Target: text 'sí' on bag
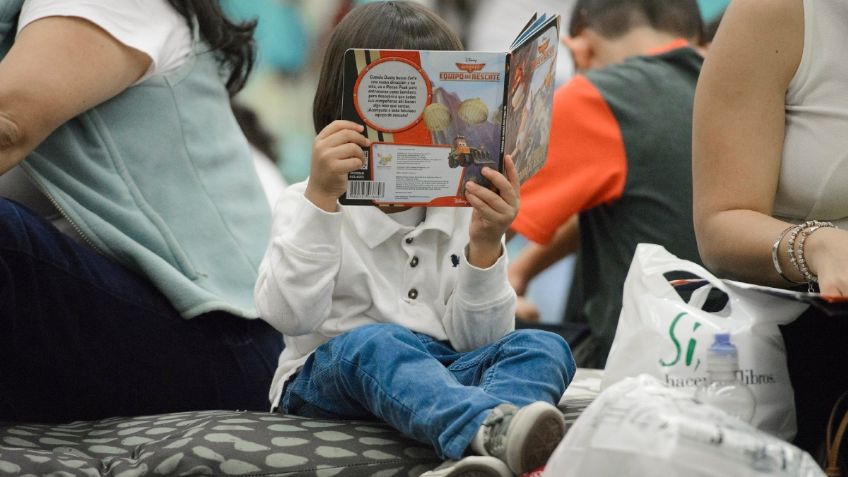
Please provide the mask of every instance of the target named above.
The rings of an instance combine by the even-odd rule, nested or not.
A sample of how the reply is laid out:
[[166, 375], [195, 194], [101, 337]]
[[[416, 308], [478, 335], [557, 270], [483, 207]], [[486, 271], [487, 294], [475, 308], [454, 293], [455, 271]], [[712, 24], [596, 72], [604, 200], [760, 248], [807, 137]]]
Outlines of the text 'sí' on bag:
[[787, 369], [785, 346], [778, 326], [792, 322], [810, 305], [803, 303], [728, 284], [693, 262], [679, 259], [657, 244], [639, 244], [624, 285], [622, 310], [602, 381], [602, 390], [623, 379], [645, 373], [656, 377], [669, 386], [692, 392], [707, 379], [706, 356], [716, 332], [729, 333], [738, 350], [740, 369], [738, 378], [751, 387], [756, 399], [756, 406], [752, 424], [760, 429], [787, 440], [793, 438], [796, 431], [793, 393]]

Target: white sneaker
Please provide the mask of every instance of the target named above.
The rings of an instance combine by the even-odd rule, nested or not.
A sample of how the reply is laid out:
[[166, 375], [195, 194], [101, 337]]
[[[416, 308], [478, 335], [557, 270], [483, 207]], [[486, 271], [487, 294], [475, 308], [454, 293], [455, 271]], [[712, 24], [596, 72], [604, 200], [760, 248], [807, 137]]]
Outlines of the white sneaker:
[[469, 456], [457, 461], [449, 460], [433, 470], [424, 473], [419, 477], [513, 477], [512, 471], [508, 468], [506, 464], [497, 458], [489, 456]]
[[483, 446], [487, 454], [503, 461], [516, 474], [520, 475], [544, 466], [565, 433], [565, 423], [561, 412], [554, 406], [546, 402], [537, 401], [519, 409], [510, 404], [502, 404], [494, 408], [481, 427], [483, 434]]

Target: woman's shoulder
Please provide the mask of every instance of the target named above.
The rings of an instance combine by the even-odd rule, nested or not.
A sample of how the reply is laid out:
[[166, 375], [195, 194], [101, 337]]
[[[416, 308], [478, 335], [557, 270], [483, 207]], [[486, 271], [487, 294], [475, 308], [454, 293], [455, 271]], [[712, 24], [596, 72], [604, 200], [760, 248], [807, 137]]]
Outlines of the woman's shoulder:
[[728, 14], [735, 17], [742, 16], [746, 17], [753, 22], [767, 22], [772, 21], [791, 22], [799, 19], [803, 21], [804, 0], [734, 0], [728, 8], [722, 20], [723, 23]]
[[53, 16], [61, 16], [81, 18], [94, 24], [123, 44], [140, 51], [150, 57], [152, 61], [151, 67], [140, 81], [157, 74], [164, 74], [181, 66], [192, 50], [192, 36], [188, 23], [173, 7], [167, 0], [110, 0], [106, 2], [98, 0], [24, 0], [18, 20], [18, 32], [34, 21]]
[[167, 0], [110, 0], [106, 2], [94, 0], [23, 0], [20, 12], [18, 31], [34, 20], [48, 16], [73, 16], [86, 19], [95, 23], [102, 22], [118, 22], [125, 27], [146, 28], [164, 21], [168, 27], [172, 25], [186, 22]]
[[[793, 34], [798, 31], [803, 32], [804, 22], [804, 0], [734, 0], [727, 9], [722, 19], [722, 23], [716, 37], [731, 35], [739, 42], [749, 43], [762, 48], [771, 50], [775, 53], [782, 54], [780, 50], [774, 48], [784, 42], [790, 42], [794, 43], [803, 38]], [[757, 41], [762, 35], [771, 38], [773, 42], [764, 44]]]
[[766, 87], [770, 90], [785, 92], [786, 87], [798, 68], [804, 46], [804, 0], [734, 0], [724, 14], [721, 25], [707, 53], [701, 78], [719, 71], [723, 77], [732, 79], [733, 83], [724, 86], [739, 94], [738, 86]]

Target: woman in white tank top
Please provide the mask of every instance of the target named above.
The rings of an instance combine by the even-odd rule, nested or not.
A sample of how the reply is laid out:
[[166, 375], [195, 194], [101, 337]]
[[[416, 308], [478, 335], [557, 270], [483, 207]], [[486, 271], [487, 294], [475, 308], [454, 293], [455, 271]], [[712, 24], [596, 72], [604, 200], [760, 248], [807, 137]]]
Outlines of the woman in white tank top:
[[[705, 264], [721, 276], [767, 285], [815, 290], [831, 296], [848, 297], [848, 93], [848, 67], [843, 50], [848, 43], [848, 2], [829, 0], [735, 0], [728, 9], [706, 59], [696, 93], [693, 137], [694, 215], [699, 249]], [[826, 317], [812, 309], [784, 330], [798, 413], [799, 433], [795, 443], [811, 451], [823, 443], [826, 418], [837, 396], [848, 388], [848, 346], [848, 317]]]

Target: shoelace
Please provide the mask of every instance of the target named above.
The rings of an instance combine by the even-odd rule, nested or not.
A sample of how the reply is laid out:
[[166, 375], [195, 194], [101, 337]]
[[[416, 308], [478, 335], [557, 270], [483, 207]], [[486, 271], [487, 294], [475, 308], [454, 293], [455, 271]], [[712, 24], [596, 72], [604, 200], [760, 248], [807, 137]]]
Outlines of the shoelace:
[[485, 438], [484, 446], [489, 454], [495, 456], [499, 456], [504, 453], [507, 430], [511, 421], [515, 414], [513, 411], [504, 411], [499, 408], [495, 408], [490, 416], [483, 422]]

